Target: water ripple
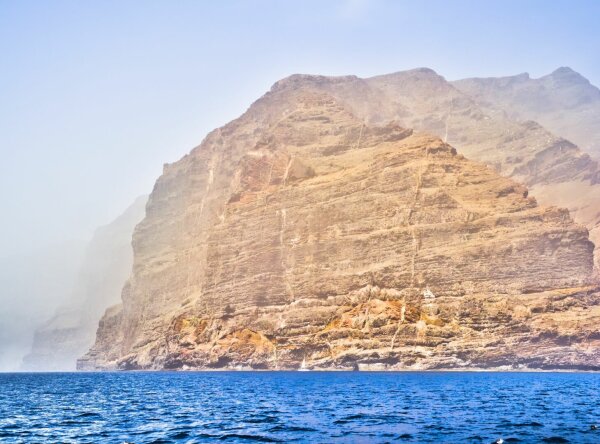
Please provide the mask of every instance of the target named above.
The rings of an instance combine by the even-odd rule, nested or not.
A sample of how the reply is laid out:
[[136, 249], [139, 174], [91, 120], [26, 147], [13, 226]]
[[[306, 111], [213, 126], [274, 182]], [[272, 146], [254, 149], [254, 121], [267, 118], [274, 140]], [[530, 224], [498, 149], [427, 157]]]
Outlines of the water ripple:
[[492, 443], [502, 439], [504, 443], [600, 443], [600, 430], [593, 430], [590, 425], [600, 423], [600, 375], [588, 373], [271, 373], [216, 372], [203, 373], [164, 373], [0, 374], [0, 443], [132, 443], [136, 444], [228, 442], [370, 443], [391, 442], [436, 443]]

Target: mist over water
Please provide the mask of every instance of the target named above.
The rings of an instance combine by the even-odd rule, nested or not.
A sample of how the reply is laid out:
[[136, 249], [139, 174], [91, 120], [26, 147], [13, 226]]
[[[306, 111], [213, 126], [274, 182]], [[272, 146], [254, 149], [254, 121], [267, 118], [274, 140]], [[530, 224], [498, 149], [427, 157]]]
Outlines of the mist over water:
[[8, 255], [0, 257], [0, 282], [3, 286], [0, 290], [0, 371], [15, 371], [20, 369], [22, 358], [30, 351], [32, 339], [36, 328], [53, 314], [57, 307], [65, 302], [71, 297], [75, 278], [80, 267], [86, 242], [71, 241], [19, 254]]

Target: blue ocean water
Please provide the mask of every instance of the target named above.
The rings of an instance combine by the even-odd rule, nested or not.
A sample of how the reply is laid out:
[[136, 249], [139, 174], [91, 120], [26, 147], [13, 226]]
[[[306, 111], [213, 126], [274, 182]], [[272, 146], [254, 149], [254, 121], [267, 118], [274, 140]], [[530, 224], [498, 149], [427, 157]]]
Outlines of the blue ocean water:
[[[501, 438], [507, 443], [600, 443], [600, 374], [580, 373], [474, 373], [254, 372], [204, 372], [158, 373], [84, 373], [0, 374], [0, 443], [170, 443], [236, 442], [365, 443], [402, 442], [425, 443], [491, 443]], [[592, 430], [592, 424], [598, 424], [598, 430]]]

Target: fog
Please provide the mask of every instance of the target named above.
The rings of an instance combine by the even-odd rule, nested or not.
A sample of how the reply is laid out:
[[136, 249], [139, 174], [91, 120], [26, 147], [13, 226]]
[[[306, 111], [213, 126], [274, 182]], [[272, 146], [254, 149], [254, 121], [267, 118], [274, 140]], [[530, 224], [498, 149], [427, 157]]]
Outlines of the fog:
[[3, 255], [0, 262], [0, 283], [2, 281], [0, 315], [0, 371], [11, 371], [18, 370], [23, 357], [29, 350], [35, 327], [39, 325], [51, 315], [58, 305], [66, 301], [71, 293], [74, 278], [79, 268], [84, 248], [84, 242], [70, 241], [30, 251], [25, 251], [20, 255]]
[[330, 2], [187, 2], [143, 2], [5, 1], [0, 4], [0, 209], [0, 371], [17, 370], [31, 346], [32, 333], [72, 294], [84, 249], [98, 226], [111, 222], [140, 195], [149, 193], [165, 162], [174, 162], [199, 143], [207, 132], [238, 116], [278, 79], [297, 72], [332, 75], [351, 74], [367, 76], [427, 65], [449, 78], [507, 75], [527, 71], [536, 77], [550, 72], [559, 66], [570, 66], [600, 85], [600, 60], [589, 55], [597, 53], [599, 4], [593, 2], [574, 9], [569, 2], [497, 2], [478, 9], [473, 2], [454, 2], [450, 9], [445, 2], [400, 2], [343, 0]]

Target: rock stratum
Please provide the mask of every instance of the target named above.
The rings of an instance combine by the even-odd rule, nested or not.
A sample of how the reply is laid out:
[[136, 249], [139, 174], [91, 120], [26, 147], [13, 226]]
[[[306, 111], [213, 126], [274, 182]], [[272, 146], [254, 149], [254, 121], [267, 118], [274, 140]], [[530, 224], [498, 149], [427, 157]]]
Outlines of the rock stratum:
[[[380, 78], [293, 76], [278, 83], [240, 118], [210, 133], [200, 146], [174, 164], [166, 165], [148, 201], [146, 217], [134, 230], [134, 271], [122, 292], [122, 304], [109, 309], [100, 322], [95, 345], [78, 363], [78, 369], [181, 369], [194, 368], [313, 369], [558, 368], [600, 369], [600, 300], [593, 272], [593, 246], [585, 227], [573, 221], [567, 209], [539, 206], [523, 184], [548, 183], [569, 175], [563, 170], [571, 164], [582, 182], [592, 182], [596, 164], [570, 143], [565, 151], [553, 146], [558, 141], [537, 124], [523, 125], [480, 113], [476, 104], [431, 71], [419, 70]], [[439, 137], [407, 129], [406, 122], [419, 129], [443, 128], [463, 142], [460, 150], [491, 164], [496, 170], [468, 159]], [[448, 124], [447, 107], [452, 107], [456, 126]], [[508, 134], [502, 125], [509, 125], [516, 133]], [[413, 88], [419, 84], [430, 96]], [[544, 139], [543, 147], [532, 143]]]
[[98, 323], [106, 309], [119, 301], [122, 287], [130, 274], [133, 260], [131, 237], [134, 227], [143, 218], [147, 196], [141, 196], [114, 221], [97, 229], [87, 247], [69, 299], [39, 328], [35, 332], [30, 353], [24, 357], [21, 369], [27, 371], [73, 371], [76, 367], [76, 362], [93, 344]]

